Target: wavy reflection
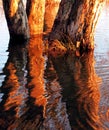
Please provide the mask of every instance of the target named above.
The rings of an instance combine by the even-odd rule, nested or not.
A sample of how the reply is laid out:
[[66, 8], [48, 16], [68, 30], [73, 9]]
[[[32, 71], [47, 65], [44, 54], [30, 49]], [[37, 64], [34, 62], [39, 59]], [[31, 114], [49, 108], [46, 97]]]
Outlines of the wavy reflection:
[[28, 81], [26, 87], [28, 90], [28, 95], [29, 95], [27, 100], [26, 103], [25, 113], [19, 118], [14, 122], [15, 127], [14, 128], [23, 130], [24, 129], [32, 130], [41, 129], [41, 128], [43, 125], [43, 121], [45, 117], [45, 116], [46, 98], [44, 97], [45, 93], [44, 84], [43, 76], [44, 64], [44, 59], [42, 55], [43, 46], [42, 45], [42, 35], [41, 37], [40, 35], [33, 38], [31, 38], [27, 47], [28, 53], [28, 62], [27, 67], [28, 73], [27, 77]]
[[35, 37], [30, 39], [30, 42], [28, 48], [28, 56], [29, 61], [28, 65], [29, 71], [28, 77], [29, 76], [28, 78], [30, 79], [28, 85], [29, 90], [30, 88], [30, 97], [34, 99], [34, 105], [38, 106], [39, 107], [43, 107], [43, 109], [45, 109], [46, 103], [46, 99], [44, 95], [45, 95], [44, 81], [43, 77], [44, 73], [44, 58], [42, 54], [43, 54], [43, 48], [42, 39], [42, 35], [38, 35]]
[[[15, 45], [15, 41], [10, 41], [9, 52], [9, 57], [3, 71], [6, 76], [5, 80], [2, 85], [0, 92], [4, 94], [3, 99], [0, 105], [0, 129], [8, 129], [12, 130], [17, 129], [17, 130], [30, 129], [35, 130], [33, 129], [52, 130], [72, 130], [77, 130], [81, 129], [86, 130], [102, 130], [102, 125], [100, 121], [99, 112], [99, 103], [100, 97], [99, 88], [99, 84], [101, 80], [96, 74], [94, 67], [94, 61], [93, 52], [85, 54], [81, 57], [77, 57], [72, 53], [58, 58], [48, 57], [46, 69], [44, 72], [45, 62], [43, 55], [43, 51], [42, 36], [40, 35], [30, 39], [29, 44], [24, 46], [25, 45], [19, 44]], [[43, 77], [44, 74], [45, 80]]]
[[[64, 113], [66, 113], [67, 114], [63, 115], [63, 119], [65, 119], [65, 115], [68, 116], [68, 117], [70, 124], [71, 127], [69, 129], [77, 130], [82, 129], [86, 130], [90, 129], [95, 130], [102, 129], [99, 116], [99, 102], [100, 98], [99, 85], [98, 83], [102, 81], [101, 80], [96, 74], [94, 67], [94, 61], [93, 52], [89, 52], [91, 53], [85, 54], [81, 57], [80, 58], [76, 57], [72, 54], [62, 57], [55, 59], [57, 58], [52, 58], [52, 60], [48, 62], [53, 62], [53, 65], [55, 69], [55, 73], [57, 73], [58, 79], [57, 77], [57, 81], [59, 81], [61, 92], [61, 96], [59, 97], [63, 99], [62, 100], [61, 103], [59, 101], [58, 104], [64, 104]], [[54, 80], [51, 80], [51, 84], [53, 84]], [[53, 111], [56, 111], [56, 109], [54, 108], [55, 110]], [[54, 102], [53, 100], [52, 103]]]
[[[27, 51], [25, 47], [26, 46], [19, 43], [22, 41], [17, 41], [18, 43], [15, 41], [11, 39], [9, 45], [9, 57], [3, 71], [6, 76], [5, 80], [2, 85], [1, 90], [2, 93], [4, 94], [3, 99], [0, 105], [0, 128], [3, 129], [7, 129], [12, 123], [16, 118], [18, 118], [24, 114], [25, 112], [24, 110], [26, 106], [26, 100], [28, 96], [28, 92], [26, 87], [25, 86], [27, 82], [27, 77], [26, 79], [27, 72], [26, 68], [27, 60]], [[15, 45], [16, 44], [18, 45]]]
[[62, 96], [61, 92], [62, 88], [59, 83], [58, 80], [57, 74], [55, 69], [54, 68], [51, 60], [49, 59], [48, 58], [47, 65], [45, 72], [46, 87], [47, 95], [47, 100], [46, 111], [45, 113], [46, 117], [44, 121], [44, 126], [45, 130], [71, 130], [70, 124], [68, 118], [67, 112], [66, 105], [63, 101], [62, 103]]
[[28, 44], [28, 45], [23, 46], [24, 43], [19, 44], [15, 45], [15, 40], [14, 43], [10, 40], [9, 53], [9, 57], [4, 69], [4, 73], [6, 74], [6, 77], [1, 89], [2, 93], [4, 93], [3, 99], [0, 105], [0, 129], [8, 129], [12, 130], [16, 129], [19, 130], [28, 129], [32, 129], [32, 130], [41, 128], [43, 125], [43, 121], [45, 117], [46, 100], [45, 95], [44, 81], [43, 77], [44, 71], [44, 59], [42, 55], [43, 50], [42, 41], [42, 36], [36, 36], [38, 37], [31, 38]]

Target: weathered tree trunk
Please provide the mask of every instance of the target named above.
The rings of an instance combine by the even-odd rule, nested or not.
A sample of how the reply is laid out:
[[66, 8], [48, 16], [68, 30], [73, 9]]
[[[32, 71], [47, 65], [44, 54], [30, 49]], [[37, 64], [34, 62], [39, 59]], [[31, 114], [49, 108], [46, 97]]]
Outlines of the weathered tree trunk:
[[18, 38], [25, 39], [29, 38], [29, 29], [28, 25], [26, 12], [25, 12], [22, 0], [3, 0], [3, 5], [4, 9], [7, 22], [9, 30], [10, 36], [12, 38]]
[[60, 0], [46, 0], [45, 7], [44, 21], [44, 32], [49, 33], [51, 31], [54, 21], [55, 18], [57, 14], [59, 7]]
[[45, 0], [27, 0], [26, 10], [28, 18], [30, 31], [30, 35], [34, 35], [39, 34], [43, 32], [44, 17], [45, 7]]
[[104, 0], [68, 0], [62, 0], [60, 4], [60, 7], [56, 18], [54, 22], [54, 27], [53, 25], [52, 31], [50, 36], [50, 40], [54, 40], [57, 39], [60, 41], [64, 40], [62, 39], [70, 38], [70, 39], [75, 45], [78, 43], [80, 43], [80, 46], [82, 46], [82, 48], [86, 48], [90, 49], [94, 47], [92, 40], [93, 40], [93, 35], [95, 28], [96, 23], [98, 19], [98, 17], [100, 13], [101, 8]]

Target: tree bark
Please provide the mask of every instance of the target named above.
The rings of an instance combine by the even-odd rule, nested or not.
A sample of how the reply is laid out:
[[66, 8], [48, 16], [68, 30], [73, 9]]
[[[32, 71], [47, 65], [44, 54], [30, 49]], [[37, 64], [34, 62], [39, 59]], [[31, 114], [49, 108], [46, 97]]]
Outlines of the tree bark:
[[60, 41], [68, 42], [69, 41], [63, 39], [70, 39], [75, 45], [79, 43], [80, 43], [80, 46], [78, 45], [76, 45], [83, 48], [93, 49], [94, 48], [93, 39], [93, 35], [97, 21], [98, 21], [98, 17], [100, 13], [103, 3], [104, 0], [69, 0], [62, 0], [60, 4], [59, 10], [53, 26], [52, 31], [50, 35], [49, 40], [53, 40], [57, 39]]
[[27, 0], [26, 10], [28, 18], [29, 25], [30, 31], [30, 35], [34, 35], [39, 34], [43, 32], [44, 17], [45, 7], [45, 0]]
[[44, 21], [44, 31], [45, 33], [49, 33], [51, 30], [55, 19], [58, 11], [59, 7], [60, 0], [46, 0], [45, 7]]
[[3, 5], [5, 13], [6, 18], [9, 31], [11, 39], [12, 38], [28, 39], [29, 37], [29, 29], [28, 25], [26, 12], [25, 12], [22, 0], [3, 0]]

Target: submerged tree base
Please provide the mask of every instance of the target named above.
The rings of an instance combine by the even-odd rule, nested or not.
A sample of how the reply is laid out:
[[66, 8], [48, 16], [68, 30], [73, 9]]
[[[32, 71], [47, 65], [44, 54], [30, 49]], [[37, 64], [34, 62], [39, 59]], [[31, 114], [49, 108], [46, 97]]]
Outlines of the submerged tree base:
[[77, 55], [78, 57], [84, 55], [82, 54], [86, 52], [86, 53], [94, 50], [94, 46], [90, 46], [94, 43], [90, 44], [86, 44], [80, 43], [81, 42], [77, 41], [76, 45], [72, 43], [72, 42], [67, 39], [67, 43], [62, 42], [64, 41], [54, 40], [49, 40], [51, 41], [47, 40], [44, 40], [44, 52], [49, 54], [51, 56], [56, 57], [54, 58], [66, 55], [70, 53], [75, 53], [76, 57]]
[[50, 42], [49, 41], [49, 45], [48, 52], [49, 54], [55, 57], [61, 56], [65, 54], [66, 54], [67, 50], [67, 48], [66, 48], [61, 44], [62, 43], [57, 40], [55, 40]]

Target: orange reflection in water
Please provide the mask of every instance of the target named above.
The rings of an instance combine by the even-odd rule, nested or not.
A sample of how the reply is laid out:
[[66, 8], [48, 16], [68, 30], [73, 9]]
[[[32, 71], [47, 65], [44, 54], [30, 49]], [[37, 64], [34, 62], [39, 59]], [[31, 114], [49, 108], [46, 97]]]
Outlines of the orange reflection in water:
[[[81, 58], [81, 65], [78, 61], [79, 64], [76, 71], [77, 71], [74, 76], [74, 79], [76, 75], [79, 78], [76, 78], [75, 82], [80, 88], [80, 89], [77, 94], [78, 98], [77, 100], [78, 104], [78, 111], [80, 112], [80, 116], [82, 116], [82, 114], [86, 115], [86, 119], [85, 120], [88, 126], [93, 129], [95, 130], [100, 129], [98, 130], [102, 130], [102, 125], [100, 121], [99, 112], [100, 93], [99, 88], [99, 84], [101, 84], [101, 78], [97, 75], [95, 70], [94, 67], [95, 63], [94, 59], [93, 52], [92, 52], [87, 55], [83, 56], [83, 58]], [[81, 119], [77, 119], [78, 124], [80, 124], [80, 127], [87, 128], [88, 128], [87, 126], [83, 125]], [[78, 71], [79, 70], [80, 73], [77, 73]], [[78, 68], [79, 66], [79, 69]]]
[[43, 36], [39, 35], [35, 37], [30, 39], [29, 45], [28, 47], [29, 65], [28, 63], [29, 68], [30, 72], [29, 70], [29, 75], [31, 78], [30, 82], [29, 83], [28, 87], [31, 88], [30, 96], [35, 99], [34, 103], [36, 104], [34, 105], [40, 106], [44, 106], [45, 109], [46, 102], [46, 98], [44, 96], [45, 92], [44, 85], [44, 81], [43, 77], [44, 71], [44, 59], [42, 55], [43, 52], [42, 37]]
[[[25, 88], [26, 80], [25, 68], [26, 62], [26, 48], [25, 50], [22, 46], [18, 45], [14, 45], [13, 41], [10, 40], [9, 51], [9, 56], [6, 64], [4, 69], [6, 72], [6, 78], [2, 87], [4, 91], [3, 92], [5, 96], [4, 97], [4, 114], [6, 110], [7, 111], [10, 111], [12, 108], [15, 112], [15, 117], [19, 117], [24, 113], [26, 112], [23, 109], [25, 108], [25, 104], [27, 99], [26, 98], [28, 97], [28, 93], [26, 87]], [[8, 118], [8, 115], [7, 116]]]
[[59, 78], [59, 82], [62, 87], [63, 102], [65, 100], [67, 112], [69, 119], [71, 127], [71, 129], [76, 130], [82, 129], [83, 130], [87, 130], [91, 129], [96, 130], [102, 130], [102, 125], [100, 121], [99, 113], [99, 109], [100, 95], [99, 86], [101, 82], [101, 78], [96, 74], [94, 67], [94, 62], [95, 64], [93, 52], [91, 52], [87, 54], [83, 54], [80, 58], [76, 57], [72, 54], [69, 55], [61, 58], [61, 57], [57, 59], [55, 57], [53, 60], [54, 67], [56, 68], [56, 71]]
[[16, 96], [17, 94], [17, 93], [19, 86], [18, 77], [16, 75], [16, 71], [15, 67], [13, 63], [9, 63], [9, 66], [8, 64], [7, 68], [10, 72], [9, 71], [10, 75], [11, 76], [9, 76], [6, 84], [9, 86], [13, 86], [13, 87], [10, 92], [8, 96], [7, 100], [5, 104], [5, 110], [11, 109], [9, 108], [15, 105], [15, 104], [18, 105], [21, 103], [22, 98], [20, 96]]
[[[81, 64], [79, 64], [77, 68], [78, 70], [76, 71], [80, 70], [80, 73], [75, 73], [74, 77], [75, 79], [75, 76], [79, 78], [76, 78], [76, 84], [81, 87], [77, 94], [78, 96], [77, 103], [78, 101], [78, 110], [79, 110], [81, 114], [83, 108], [84, 112], [87, 116], [86, 121], [89, 126], [95, 130], [97, 129], [102, 130], [102, 125], [100, 121], [99, 112], [100, 93], [99, 88], [99, 84], [101, 84], [102, 79], [97, 75], [94, 67], [95, 63], [94, 59], [93, 52], [90, 53], [82, 58], [81, 59]], [[84, 130], [85, 128], [80, 121], [80, 120], [77, 119], [77, 122], [80, 123], [81, 127], [84, 127]], [[78, 68], [79, 66], [79, 70]], [[81, 76], [82, 74], [82, 78]]]

